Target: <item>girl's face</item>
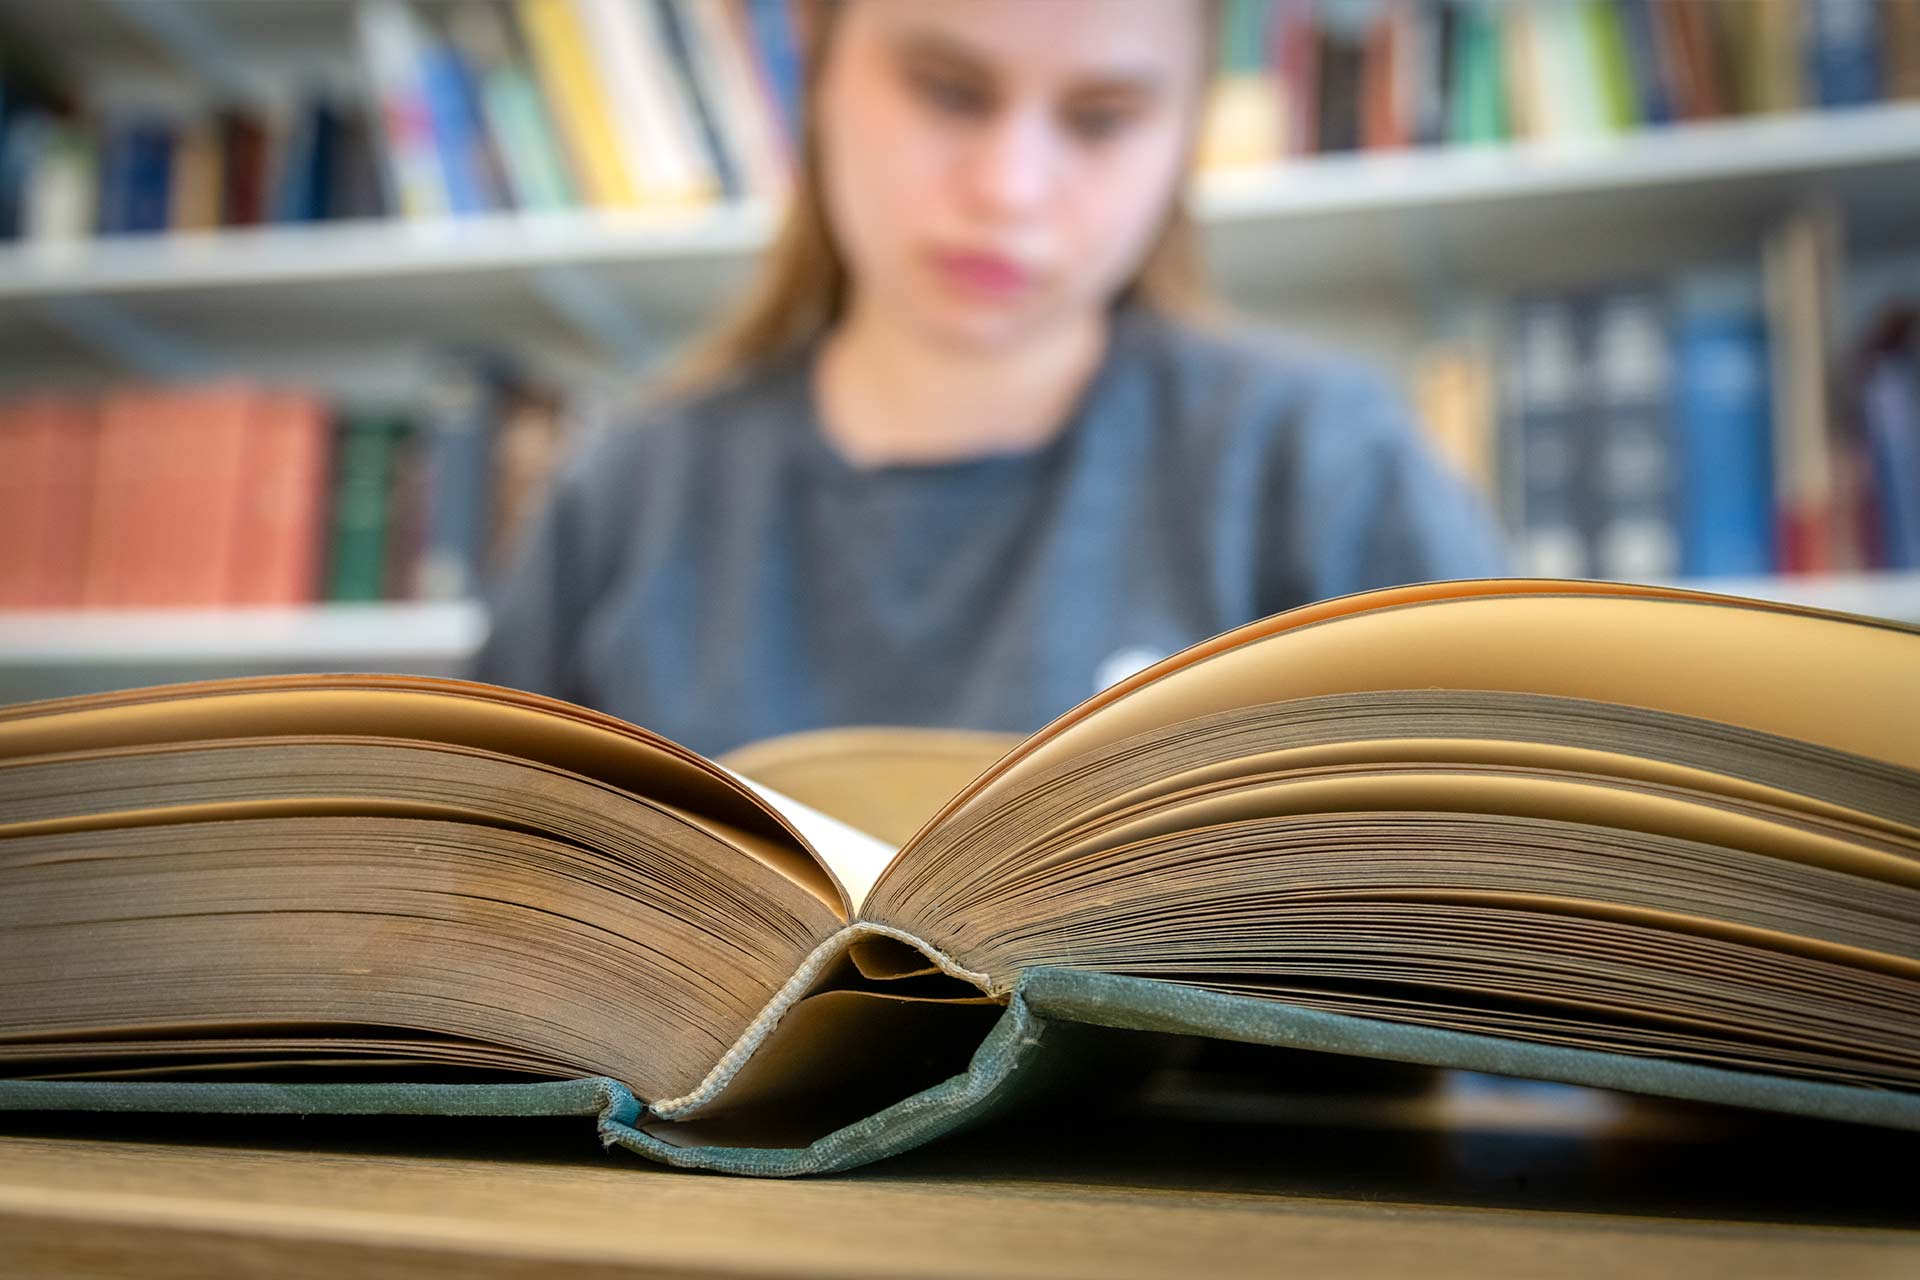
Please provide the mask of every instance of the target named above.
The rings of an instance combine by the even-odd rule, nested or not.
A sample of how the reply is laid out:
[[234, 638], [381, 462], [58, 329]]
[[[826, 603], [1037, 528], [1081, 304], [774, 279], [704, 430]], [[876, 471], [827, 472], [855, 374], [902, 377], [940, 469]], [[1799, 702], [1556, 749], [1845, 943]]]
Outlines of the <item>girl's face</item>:
[[1182, 181], [1193, 114], [1200, 95], [1205, 23], [1197, 0], [846, 0], [822, 72], [815, 120], [825, 212], [861, 309], [943, 343], [984, 350], [1020, 341], [1104, 307], [1135, 273]]

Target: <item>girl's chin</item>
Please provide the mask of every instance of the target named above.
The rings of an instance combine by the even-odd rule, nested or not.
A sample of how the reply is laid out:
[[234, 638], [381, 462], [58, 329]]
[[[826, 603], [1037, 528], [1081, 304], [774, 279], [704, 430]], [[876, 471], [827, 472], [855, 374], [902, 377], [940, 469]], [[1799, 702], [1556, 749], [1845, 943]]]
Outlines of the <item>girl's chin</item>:
[[1025, 343], [1056, 318], [1049, 309], [1035, 305], [1031, 298], [1021, 305], [1004, 302], [988, 303], [938, 298], [921, 307], [918, 328], [930, 338], [943, 344], [978, 352], [988, 352]]

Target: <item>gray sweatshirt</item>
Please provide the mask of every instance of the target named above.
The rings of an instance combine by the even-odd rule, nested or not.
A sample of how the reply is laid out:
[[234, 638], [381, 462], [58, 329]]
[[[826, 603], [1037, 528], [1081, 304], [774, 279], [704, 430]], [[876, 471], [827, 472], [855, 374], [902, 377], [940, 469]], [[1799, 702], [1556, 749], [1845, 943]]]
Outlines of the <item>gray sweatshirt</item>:
[[769, 735], [835, 724], [906, 724], [1030, 731], [1131, 671], [1222, 630], [1308, 601], [1386, 585], [1502, 572], [1505, 552], [1484, 507], [1423, 450], [1407, 410], [1364, 368], [1253, 336], [1203, 333], [1142, 310], [1119, 312], [1108, 351], [1060, 435], [1041, 449], [954, 463], [863, 468], [847, 462], [823, 435], [810, 390], [811, 351], [649, 412], [645, 420], [601, 436], [571, 458], [497, 591], [493, 630], [477, 662], [476, 678], [586, 703], [710, 754]]

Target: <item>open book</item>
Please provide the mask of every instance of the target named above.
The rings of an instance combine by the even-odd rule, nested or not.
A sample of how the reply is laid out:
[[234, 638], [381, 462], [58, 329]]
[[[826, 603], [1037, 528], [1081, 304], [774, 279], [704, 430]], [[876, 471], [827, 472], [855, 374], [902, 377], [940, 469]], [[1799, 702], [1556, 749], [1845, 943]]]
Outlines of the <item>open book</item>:
[[30, 704], [0, 714], [0, 1107], [598, 1114], [603, 1138], [673, 1163], [766, 1174], [845, 1169], [968, 1121], [1029, 1083], [1075, 1023], [1206, 1034], [1920, 1128], [1920, 630], [1691, 592], [1585, 583], [1484, 581], [1399, 588], [1312, 605], [1217, 637], [1120, 683], [1025, 740], [958, 793], [900, 850], [809, 817], [677, 745], [593, 711], [491, 686], [380, 675], [227, 680]]

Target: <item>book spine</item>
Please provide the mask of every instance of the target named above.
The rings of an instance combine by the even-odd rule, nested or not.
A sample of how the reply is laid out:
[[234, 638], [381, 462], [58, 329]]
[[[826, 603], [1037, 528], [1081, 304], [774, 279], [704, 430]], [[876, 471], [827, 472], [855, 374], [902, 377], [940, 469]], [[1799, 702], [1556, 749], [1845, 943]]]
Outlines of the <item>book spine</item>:
[[97, 162], [90, 139], [84, 130], [68, 124], [52, 127], [37, 151], [22, 199], [20, 234], [29, 241], [44, 243], [66, 243], [91, 235], [97, 220]]
[[157, 434], [153, 391], [128, 389], [111, 393], [102, 400], [100, 433], [95, 458], [94, 500], [90, 512], [87, 565], [82, 591], [82, 603], [90, 607], [110, 607], [134, 603], [140, 592], [138, 581], [148, 487], [145, 480], [161, 460], [161, 451], [150, 448], [149, 437]]
[[701, 162], [691, 138], [677, 132], [676, 105], [671, 99], [670, 76], [650, 0], [580, 0], [582, 19], [592, 36], [615, 127], [643, 199], [671, 203], [693, 199], [702, 186]]
[[212, 120], [199, 120], [182, 131], [175, 152], [168, 225], [170, 231], [204, 231], [218, 226], [220, 221], [221, 149], [217, 128]]
[[326, 599], [347, 602], [371, 601], [382, 598], [390, 512], [389, 498], [390, 478], [399, 431], [394, 421], [385, 415], [357, 412], [346, 415], [338, 426], [328, 541]]
[[1681, 572], [1689, 576], [1756, 575], [1774, 572], [1776, 562], [1770, 356], [1766, 326], [1756, 286], [1736, 278], [1705, 277], [1683, 284], [1676, 327], [1674, 369], [1679, 453]]
[[537, 86], [525, 69], [517, 65], [504, 65], [487, 72], [481, 89], [488, 125], [498, 143], [517, 207], [532, 210], [552, 210], [570, 207], [575, 203], [572, 181], [563, 163], [559, 145]]
[[1516, 447], [1519, 554], [1526, 573], [1550, 577], [1584, 577], [1592, 571], [1587, 543], [1586, 495], [1580, 469], [1584, 446], [1581, 362], [1575, 316], [1570, 303], [1544, 298], [1521, 306], [1513, 322], [1514, 351], [1509, 376], [1510, 431]]
[[109, 130], [102, 165], [98, 228], [102, 235], [165, 232], [168, 220], [173, 139], [168, 127], [151, 121], [125, 121]]
[[1638, 114], [1647, 124], [1656, 126], [1668, 124], [1674, 119], [1674, 110], [1668, 89], [1669, 81], [1661, 42], [1652, 8], [1656, 0], [1619, 0], [1617, 8], [1625, 42], [1628, 65], [1632, 73]]
[[1509, 95], [1499, 27], [1495, 15], [1479, 2], [1462, 8], [1456, 25], [1451, 77], [1456, 92], [1451, 104], [1449, 141], [1466, 144], [1500, 142], [1512, 136], [1513, 124], [1508, 107]]
[[578, 9], [568, 0], [519, 0], [519, 13], [537, 75], [572, 160], [572, 168], [589, 203], [607, 207], [631, 207], [638, 203], [640, 175], [631, 172], [615, 129], [592, 45], [589, 41]]
[[92, 402], [68, 396], [42, 396], [34, 398], [42, 439], [40, 506], [36, 543], [40, 573], [35, 605], [51, 608], [79, 607], [86, 571], [98, 437], [98, 417]]
[[1883, 28], [1881, 47], [1885, 54], [1883, 89], [1886, 97], [1898, 99], [1920, 98], [1920, 0], [1882, 0], [1881, 9]]
[[1337, 10], [1322, 12], [1317, 44], [1316, 150], [1322, 154], [1354, 151], [1361, 145], [1360, 99], [1365, 47], [1365, 31], [1354, 26], [1352, 20], [1356, 15]]
[[359, 36], [369, 79], [380, 112], [392, 206], [408, 218], [431, 219], [446, 215], [451, 201], [436, 147], [434, 123], [422, 79], [422, 39], [412, 13], [397, 0], [362, 0], [357, 11]]
[[326, 218], [331, 197], [331, 182], [336, 162], [338, 119], [330, 104], [316, 98], [303, 109], [300, 125], [283, 163], [278, 196], [274, 203], [275, 221], [286, 223], [318, 221]]
[[165, 432], [170, 452], [170, 474], [150, 478], [158, 509], [144, 536], [164, 528], [169, 542], [158, 572], [159, 584], [144, 602], [208, 607], [231, 603], [241, 552], [241, 526], [249, 498], [247, 482], [253, 454], [260, 444], [261, 394], [243, 385], [215, 385], [164, 393]]
[[227, 110], [218, 116], [221, 156], [221, 224], [228, 226], [248, 226], [265, 222], [267, 215], [268, 138], [264, 125], [257, 118]]
[[330, 219], [376, 218], [390, 215], [380, 164], [374, 121], [357, 104], [334, 108], [336, 141], [326, 182], [327, 195], [321, 216]]
[[736, 21], [738, 8], [719, 0], [698, 0], [683, 11], [691, 26], [691, 39], [704, 80], [714, 87], [713, 102], [720, 116], [721, 136], [731, 140], [740, 163], [740, 179], [745, 192], [760, 197], [778, 196], [786, 186], [786, 162], [771, 109], [753, 66], [744, 28]]
[[1880, 34], [1875, 0], [1816, 0], [1803, 6], [1805, 63], [1808, 82], [1814, 87], [1818, 104], [1828, 107], [1858, 105], [1878, 100], [1881, 91]]
[[1639, 87], [1636, 80], [1621, 7], [1612, 0], [1586, 0], [1581, 11], [1586, 46], [1591, 60], [1595, 86], [1599, 96], [1599, 124], [1604, 132], [1624, 132], [1640, 127], [1642, 120]]
[[316, 599], [328, 470], [329, 423], [321, 403], [311, 396], [277, 393], [261, 398], [243, 481], [242, 511], [238, 525], [235, 573], [229, 596], [232, 603], [290, 605]]
[[1221, 14], [1218, 72], [1209, 88], [1198, 159], [1201, 170], [1216, 171], [1263, 166], [1277, 160], [1284, 149], [1285, 107], [1265, 58], [1267, 7], [1244, 0], [1229, 0]]
[[426, 394], [421, 422], [425, 455], [424, 541], [414, 593], [424, 599], [468, 598], [480, 594], [487, 548], [487, 524], [492, 501], [491, 466], [502, 401], [502, 384], [499, 374], [483, 361], [454, 359], [444, 362]]
[[770, 88], [773, 103], [791, 154], [797, 153], [802, 126], [803, 92], [802, 49], [788, 0], [735, 0], [744, 5], [744, 16], [752, 35], [757, 61]]
[[1765, 251], [1765, 280], [1772, 355], [1776, 499], [1779, 508], [1780, 570], [1789, 573], [1826, 573], [1840, 567], [1847, 555], [1839, 535], [1844, 521], [1835, 434], [1831, 415], [1829, 361], [1837, 230], [1832, 211], [1816, 209], [1796, 213], [1770, 238]]
[[1675, 452], [1672, 440], [1670, 347], [1665, 316], [1657, 299], [1648, 292], [1625, 291], [1602, 298], [1593, 313], [1591, 404], [1595, 419], [1588, 433], [1589, 449], [1585, 472], [1596, 492], [1595, 564], [1599, 576], [1622, 581], [1662, 580], [1679, 571], [1679, 537], [1675, 513]]
[[471, 70], [456, 48], [442, 39], [422, 41], [420, 79], [432, 125], [432, 134], [450, 212], [458, 215], [490, 211], [507, 206], [497, 175], [497, 166], [479, 110], [478, 98]]
[[387, 523], [384, 564], [381, 569], [382, 589], [388, 598], [409, 599], [415, 596], [424, 552], [427, 490], [426, 451], [420, 433], [405, 423], [394, 435], [386, 503]]
[[23, 402], [0, 403], [0, 546], [7, 549], [0, 557], [0, 609], [28, 608], [40, 604], [39, 575], [43, 554], [44, 529], [53, 478], [42, 426], [31, 405]]
[[672, 0], [654, 0], [655, 28], [672, 76], [668, 84], [683, 122], [681, 132], [692, 134], [692, 144], [704, 159], [704, 166], [722, 195], [737, 199], [745, 190], [738, 161], [722, 125], [716, 99], [720, 86], [712, 76], [708, 65], [699, 57], [684, 8]]

